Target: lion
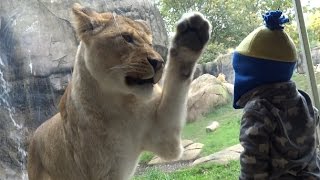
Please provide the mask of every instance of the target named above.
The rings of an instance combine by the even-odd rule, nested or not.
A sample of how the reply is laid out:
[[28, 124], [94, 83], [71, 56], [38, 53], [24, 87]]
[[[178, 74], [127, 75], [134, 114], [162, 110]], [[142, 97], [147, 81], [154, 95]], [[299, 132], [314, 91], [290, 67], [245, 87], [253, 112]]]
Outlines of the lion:
[[[178, 159], [183, 150], [181, 143], [181, 130], [185, 124], [187, 95], [194, 70], [195, 65], [205, 48], [210, 36], [211, 25], [202, 14], [195, 12], [184, 15], [177, 24], [176, 33], [170, 45], [168, 59], [165, 66], [164, 59], [152, 48], [152, 33], [146, 22], [135, 20], [108, 12], [100, 13], [75, 3], [72, 9], [74, 17], [74, 28], [80, 41], [75, 59], [72, 78], [59, 103], [59, 112], [36, 129], [29, 146], [27, 167], [29, 180], [98, 180], [102, 179], [113, 180], [126, 180], [131, 178], [138, 163], [139, 155], [144, 151], [150, 151], [167, 160]], [[157, 82], [164, 77], [162, 86]]]

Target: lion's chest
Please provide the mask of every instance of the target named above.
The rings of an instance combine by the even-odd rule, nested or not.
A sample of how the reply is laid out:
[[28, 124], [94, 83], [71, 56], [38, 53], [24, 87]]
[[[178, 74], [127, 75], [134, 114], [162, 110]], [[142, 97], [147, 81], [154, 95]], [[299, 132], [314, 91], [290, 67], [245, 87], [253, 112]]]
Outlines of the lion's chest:
[[76, 124], [77, 127], [70, 127], [74, 133], [73, 137], [77, 137], [77, 140], [73, 140], [73, 142], [78, 148], [75, 153], [78, 163], [77, 163], [86, 174], [94, 174], [102, 177], [115, 171], [123, 172], [127, 172], [128, 177], [134, 168], [142, 148], [143, 138], [146, 132], [154, 120], [155, 114], [155, 107], [154, 103], [144, 104], [138, 104], [122, 103], [113, 105], [107, 102], [106, 104], [97, 106], [93, 105], [83, 106], [83, 104], [76, 105], [77, 108], [82, 110], [74, 114], [77, 116], [78, 121]]
[[77, 132], [79, 150], [77, 153], [80, 160], [85, 162], [78, 164], [87, 164], [91, 167], [97, 167], [91, 169], [99, 171], [99, 169], [109, 169], [115, 166], [121, 162], [130, 163], [135, 162], [140, 152], [144, 134], [148, 127], [148, 122], [153, 121], [149, 111], [143, 113], [139, 111], [135, 112], [126, 111], [122, 110], [121, 112], [105, 113], [95, 113], [95, 115], [89, 115], [83, 116], [78, 125]]
[[140, 127], [137, 126], [127, 121], [134, 121], [137, 119], [133, 118], [124, 120], [125, 116], [121, 115], [116, 118], [112, 119], [112, 121], [108, 123], [107, 122], [108, 126], [102, 126], [94, 128], [87, 127], [79, 130], [79, 142], [80, 147], [78, 152], [76, 153], [79, 160], [79, 164], [81, 164], [83, 171], [87, 171], [87, 174], [93, 175], [97, 177], [104, 177], [114, 173], [115, 175], [117, 171], [122, 172], [128, 172], [122, 175], [128, 174], [128, 177], [133, 170], [137, 161], [137, 159], [141, 151], [142, 138], [143, 134]]

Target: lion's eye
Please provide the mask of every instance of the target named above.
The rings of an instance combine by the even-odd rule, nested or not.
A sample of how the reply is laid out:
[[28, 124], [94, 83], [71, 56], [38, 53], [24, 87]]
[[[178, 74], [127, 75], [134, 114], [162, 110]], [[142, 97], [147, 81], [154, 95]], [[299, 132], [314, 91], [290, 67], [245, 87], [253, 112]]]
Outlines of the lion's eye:
[[134, 41], [132, 36], [130, 35], [125, 35], [127, 34], [123, 35], [122, 34], [123, 39], [127, 42], [129, 43], [133, 43]]

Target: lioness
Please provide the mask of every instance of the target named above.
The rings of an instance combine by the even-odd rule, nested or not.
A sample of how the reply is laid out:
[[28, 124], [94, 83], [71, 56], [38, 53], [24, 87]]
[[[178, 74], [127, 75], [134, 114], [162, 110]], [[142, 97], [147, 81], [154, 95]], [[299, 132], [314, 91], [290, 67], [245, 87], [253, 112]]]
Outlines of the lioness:
[[199, 58], [209, 38], [210, 24], [200, 13], [191, 13], [186, 15], [178, 22], [176, 34], [172, 40], [162, 88], [157, 84], [163, 74], [164, 62], [160, 55], [152, 47], [152, 34], [145, 22], [132, 20], [112, 13], [99, 13], [76, 4], [72, 8], [75, 19], [74, 27], [77, 35], [81, 40], [77, 53], [72, 78], [59, 104], [59, 113], [41, 125], [35, 132], [29, 146], [28, 175], [30, 180], [50, 179], [55, 180], [98, 180], [102, 179], [115, 180], [126, 180], [131, 177], [135, 169], [140, 153], [145, 150], [153, 152], [165, 159], [175, 159], [179, 157], [183, 149], [180, 141], [181, 130], [185, 122], [187, 93], [192, 79], [195, 63]]

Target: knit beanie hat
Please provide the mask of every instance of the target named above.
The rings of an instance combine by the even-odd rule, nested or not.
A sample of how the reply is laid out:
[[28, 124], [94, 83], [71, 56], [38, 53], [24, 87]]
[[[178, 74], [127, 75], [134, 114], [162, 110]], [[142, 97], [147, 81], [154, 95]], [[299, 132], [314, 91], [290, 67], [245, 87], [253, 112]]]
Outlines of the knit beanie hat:
[[233, 107], [236, 109], [240, 109], [237, 102], [243, 94], [261, 85], [273, 83], [290, 81], [297, 59], [297, 54], [295, 46], [292, 40], [284, 30], [283, 24], [289, 22], [289, 19], [283, 16], [280, 10], [267, 12], [263, 17], [266, 26], [259, 27], [249, 34], [239, 45], [236, 49], [233, 55], [233, 67], [235, 72], [234, 89], [234, 94]]

